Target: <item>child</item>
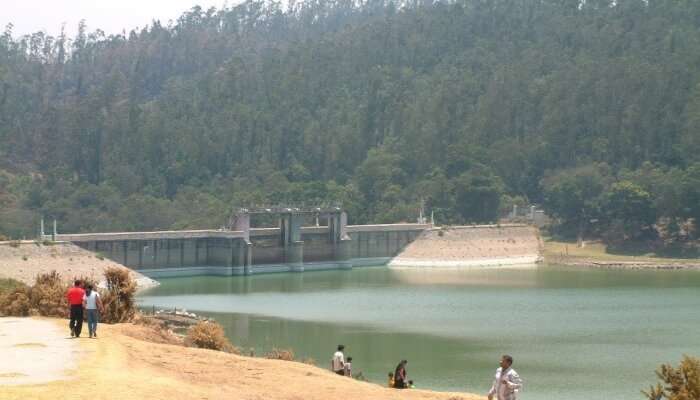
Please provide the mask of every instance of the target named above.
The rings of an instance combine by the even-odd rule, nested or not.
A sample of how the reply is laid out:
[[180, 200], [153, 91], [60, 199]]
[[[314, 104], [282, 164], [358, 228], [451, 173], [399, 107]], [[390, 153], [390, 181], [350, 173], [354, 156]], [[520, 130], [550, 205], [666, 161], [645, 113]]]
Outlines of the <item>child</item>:
[[352, 357], [348, 357], [346, 362], [344, 364], [344, 375], [347, 377], [352, 377], [351, 369]]
[[415, 386], [412, 380], [409, 380], [408, 383], [408, 388], [413, 389], [415, 389]]
[[388, 386], [389, 388], [393, 388], [395, 383], [394, 380], [394, 376], [393, 372], [389, 372], [388, 375]]

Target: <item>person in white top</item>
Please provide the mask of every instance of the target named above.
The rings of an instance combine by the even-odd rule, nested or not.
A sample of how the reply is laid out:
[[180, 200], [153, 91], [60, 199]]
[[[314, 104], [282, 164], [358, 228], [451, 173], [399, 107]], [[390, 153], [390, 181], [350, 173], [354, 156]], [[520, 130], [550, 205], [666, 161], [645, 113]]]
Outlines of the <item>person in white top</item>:
[[345, 364], [343, 351], [346, 346], [342, 345], [338, 345], [337, 350], [334, 354], [332, 360], [331, 364], [331, 368], [336, 374], [341, 375], [345, 375]]
[[102, 303], [99, 294], [92, 285], [88, 285], [83, 298], [83, 305], [87, 311], [87, 315], [89, 334], [90, 338], [96, 338], [97, 323], [99, 322], [99, 316], [103, 309]]
[[495, 394], [498, 400], [516, 400], [517, 394], [522, 388], [522, 380], [514, 369], [512, 369], [513, 358], [508, 355], [503, 355], [500, 361], [500, 366], [496, 371], [492, 387], [488, 393], [488, 400], [492, 400]]

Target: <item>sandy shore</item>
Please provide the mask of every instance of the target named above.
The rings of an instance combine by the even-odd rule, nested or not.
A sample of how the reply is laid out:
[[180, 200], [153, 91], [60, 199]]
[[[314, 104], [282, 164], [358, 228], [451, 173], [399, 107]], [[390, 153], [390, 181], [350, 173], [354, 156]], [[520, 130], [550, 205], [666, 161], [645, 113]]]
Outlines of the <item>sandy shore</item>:
[[453, 227], [446, 229], [433, 229], [425, 232], [388, 263], [392, 267], [441, 267], [446, 268], [532, 264], [540, 261], [540, 255], [541, 245], [536, 228], [522, 225], [491, 225], [487, 226], [475, 226]]
[[[104, 279], [103, 274], [106, 269], [111, 267], [126, 268], [122, 265], [72, 244], [59, 242], [47, 245], [32, 241], [25, 241], [21, 242], [0, 242], [0, 278], [11, 278], [29, 284], [33, 284], [35, 279], [38, 274], [50, 272], [54, 270], [60, 273], [62, 277], [68, 281], [78, 277], [89, 277], [99, 282]], [[151, 287], [159, 283], [137, 272], [130, 270], [140, 289]]]
[[[484, 397], [463, 393], [444, 393], [419, 390], [397, 390], [338, 376], [326, 370], [300, 363], [238, 356], [220, 352], [147, 342], [134, 338], [148, 336], [147, 328], [130, 324], [99, 326], [100, 339], [84, 338], [66, 341], [79, 344], [82, 352], [74, 355], [79, 368], [65, 371], [70, 379], [30, 385], [0, 386], [0, 398], [16, 400], [82, 399], [89, 400], [157, 399], [180, 400], [190, 399], [305, 400], [351, 399], [356, 400], [476, 400]], [[59, 327], [63, 326], [63, 320], [53, 320]]]

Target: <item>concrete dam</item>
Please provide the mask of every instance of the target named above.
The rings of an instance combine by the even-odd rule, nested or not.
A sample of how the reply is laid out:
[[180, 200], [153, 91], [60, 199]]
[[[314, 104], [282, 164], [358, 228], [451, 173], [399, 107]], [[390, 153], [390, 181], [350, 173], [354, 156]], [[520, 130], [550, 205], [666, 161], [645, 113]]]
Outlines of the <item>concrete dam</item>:
[[163, 231], [151, 232], [132, 232], [44, 235], [56, 241], [71, 242], [150, 277], [168, 277], [194, 275], [247, 275], [276, 272], [298, 272], [329, 269], [347, 269], [358, 266], [384, 265], [430, 226], [425, 224], [347, 225], [346, 213], [338, 211], [322, 212], [327, 226], [302, 226], [308, 216], [308, 212], [285, 211], [275, 213], [279, 218], [279, 227], [254, 228], [250, 226], [250, 213], [237, 214], [226, 229], [218, 230]]

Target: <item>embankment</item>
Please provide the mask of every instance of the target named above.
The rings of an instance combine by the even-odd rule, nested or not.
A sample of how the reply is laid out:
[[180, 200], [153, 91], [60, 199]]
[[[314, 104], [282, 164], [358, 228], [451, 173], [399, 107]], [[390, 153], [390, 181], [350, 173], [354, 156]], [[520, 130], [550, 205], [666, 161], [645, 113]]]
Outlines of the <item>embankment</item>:
[[[42, 273], [48, 273], [54, 270], [60, 273], [62, 277], [68, 281], [78, 277], [89, 277], [102, 282], [104, 271], [111, 267], [123, 268], [127, 267], [67, 242], [50, 242], [44, 243], [32, 241], [13, 241], [11, 242], [0, 242], [0, 278], [11, 278], [29, 284], [33, 284], [36, 276]], [[156, 282], [135, 271], [131, 271], [140, 289], [158, 284]]]
[[[16, 400], [90, 399], [111, 400], [135, 399], [148, 400], [235, 399], [244, 400], [317, 400], [340, 399], [367, 400], [476, 400], [484, 397], [462, 393], [443, 393], [420, 390], [398, 390], [385, 388], [378, 385], [338, 376], [324, 369], [301, 363], [239, 356], [215, 351], [141, 341], [148, 336], [147, 328], [130, 324], [115, 325], [99, 325], [100, 338], [96, 340], [85, 338], [75, 339], [82, 350], [76, 357], [77, 368], [65, 372], [68, 378], [41, 384], [14, 386], [6, 386], [15, 378], [10, 374], [0, 378], [0, 398]], [[46, 357], [50, 357], [51, 349], [46, 341]], [[64, 329], [64, 321], [52, 320]]]
[[422, 233], [420, 237], [405, 247], [403, 251], [391, 260], [389, 265], [393, 267], [463, 267], [531, 264], [541, 261], [541, 242], [537, 229], [531, 226], [523, 225], [481, 225], [431, 229]]

